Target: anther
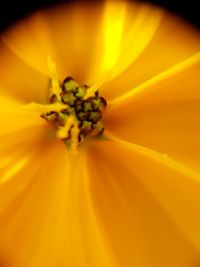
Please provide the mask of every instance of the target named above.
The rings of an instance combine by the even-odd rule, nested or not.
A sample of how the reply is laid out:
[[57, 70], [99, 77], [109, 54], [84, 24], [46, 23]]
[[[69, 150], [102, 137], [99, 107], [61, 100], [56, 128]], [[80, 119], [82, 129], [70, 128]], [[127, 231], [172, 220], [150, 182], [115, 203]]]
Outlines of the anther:
[[[69, 149], [75, 151], [77, 146], [83, 142], [85, 138], [98, 136], [102, 134], [104, 130], [102, 119], [102, 114], [106, 106], [106, 100], [99, 95], [99, 91], [95, 91], [93, 97], [91, 92], [87, 92], [91, 89], [86, 85], [79, 85], [72, 77], [68, 77], [60, 84], [57, 79], [56, 76], [55, 64], [49, 59], [49, 68], [52, 75], [50, 93], [49, 100], [50, 104], [44, 109], [48, 111], [41, 114], [41, 117], [53, 125], [57, 133], [57, 137], [63, 140]], [[88, 98], [87, 95], [91, 95]]]

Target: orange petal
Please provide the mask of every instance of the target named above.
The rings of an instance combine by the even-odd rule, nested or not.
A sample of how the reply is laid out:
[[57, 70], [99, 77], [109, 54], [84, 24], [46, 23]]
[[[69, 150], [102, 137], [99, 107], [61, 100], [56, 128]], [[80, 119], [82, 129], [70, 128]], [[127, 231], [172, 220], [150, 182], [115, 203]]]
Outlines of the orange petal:
[[123, 71], [138, 57], [149, 42], [157, 29], [162, 17], [163, 12], [159, 9], [146, 4], [141, 4], [122, 1], [108, 1], [106, 2], [84, 3], [78, 3], [70, 5], [62, 5], [58, 7], [39, 12], [19, 23], [4, 34], [3, 39], [6, 45], [22, 60], [42, 73], [48, 74], [47, 66], [47, 56], [50, 55], [56, 63], [60, 80], [64, 79], [67, 75], [72, 76], [80, 82], [92, 84], [108, 78], [113, 78]]
[[[131, 90], [133, 90], [142, 84], [170, 68], [181, 62], [199, 51], [200, 43], [200, 36], [199, 31], [195, 30], [192, 26], [187, 24], [181, 19], [170, 14], [165, 13], [165, 15], [161, 21], [157, 30], [154, 34], [153, 37], [137, 59], [122, 73], [119, 76], [105, 84], [104, 88], [102, 90], [102, 94], [108, 99], [112, 100], [121, 96]], [[132, 44], [130, 41], [129, 45], [131, 50]], [[130, 50], [127, 50], [127, 57]]]
[[[20, 130], [24, 130], [26, 127], [35, 126], [43, 129], [45, 127], [46, 123], [39, 115], [38, 113], [30, 112], [24, 109], [22, 103], [19, 102], [11, 98], [0, 95], [0, 120], [1, 126], [0, 137], [7, 135]], [[32, 131], [28, 134], [33, 135]]]
[[200, 198], [200, 187], [199, 180], [193, 177], [193, 173], [167, 158], [152, 151], [116, 140], [115, 142], [107, 141], [106, 143], [100, 142], [91, 145], [88, 151], [89, 155], [91, 192], [94, 205], [100, 224], [103, 236], [106, 236], [108, 243], [108, 247], [112, 252], [117, 263], [115, 266], [138, 267], [146, 266], [151, 267], [159, 266], [168, 267], [197, 266], [200, 264], [199, 253], [200, 247], [199, 216], [200, 208], [199, 204]]
[[125, 1], [121, 1], [115, 2], [111, 1], [107, 1], [105, 5], [103, 17], [103, 32], [101, 33], [103, 42], [102, 47], [101, 62], [98, 62], [94, 70], [95, 72], [100, 67], [102, 72], [105, 76], [107, 80], [114, 78], [127, 69], [130, 64], [141, 54], [153, 37], [159, 26], [164, 13], [163, 11], [150, 5], [144, 4], [132, 4]]
[[44, 102], [47, 100], [49, 84], [49, 78], [46, 77], [17, 57], [15, 53], [11, 50], [0, 40], [0, 59], [1, 63], [0, 80], [0, 93], [5, 95], [5, 94], [13, 98], [18, 99], [24, 102], [35, 101]]
[[49, 147], [43, 145], [38, 148], [32, 156], [26, 166], [15, 175], [6, 183], [0, 185], [0, 225], [1, 229], [0, 240], [0, 252], [5, 255], [0, 258], [10, 266], [33, 267], [56, 266], [75, 266], [86, 267], [91, 266], [104, 267], [111, 267], [110, 260], [105, 247], [103, 238], [100, 234], [89, 192], [89, 181], [83, 152], [76, 158], [70, 158], [65, 146], [62, 142], [56, 141], [51, 143]]
[[53, 130], [49, 126], [37, 113], [29, 112], [23, 109], [21, 103], [7, 97], [0, 95], [0, 107], [1, 105], [0, 114], [1, 127], [0, 138], [0, 184], [5, 182], [13, 177], [17, 173], [26, 166], [29, 161], [32, 154], [39, 145], [48, 143], [50, 139], [53, 140]]
[[200, 54], [197, 54], [192, 57], [155, 77], [126, 95], [115, 101], [105, 115], [105, 123], [108, 129], [121, 138], [133, 143], [142, 145], [166, 154], [180, 162], [185, 164], [199, 171], [200, 161], [200, 144], [199, 140], [200, 130], [199, 122], [200, 110], [200, 93], [199, 89], [200, 83], [199, 78], [200, 58]]
[[[0, 185], [1, 195], [1, 211], [0, 215], [1, 235], [0, 237], [1, 241], [0, 249], [4, 254], [4, 261], [10, 266], [23, 266], [21, 263], [29, 258], [29, 261], [25, 264], [31, 266], [31, 257], [35, 252], [33, 249], [35, 238], [39, 239], [40, 232], [33, 231], [34, 227], [37, 229], [39, 222], [42, 229], [43, 220], [39, 220], [39, 215], [45, 211], [42, 199], [38, 198], [40, 193], [36, 191], [38, 184], [44, 185], [40, 189], [43, 194], [45, 199], [49, 196], [48, 192], [48, 181], [45, 176], [45, 171], [48, 165], [50, 156], [50, 151], [43, 147], [39, 147], [32, 155], [24, 168], [14, 175], [13, 178], [6, 183]], [[27, 234], [28, 229], [31, 231]], [[24, 251], [22, 253], [22, 246]], [[32, 251], [30, 248], [31, 245]]]

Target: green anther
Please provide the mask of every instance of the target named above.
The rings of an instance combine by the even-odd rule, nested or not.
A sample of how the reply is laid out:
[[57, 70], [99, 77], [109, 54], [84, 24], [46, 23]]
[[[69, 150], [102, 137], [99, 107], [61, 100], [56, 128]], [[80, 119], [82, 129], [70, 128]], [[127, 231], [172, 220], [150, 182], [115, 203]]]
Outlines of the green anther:
[[56, 114], [54, 113], [51, 114], [47, 116], [47, 120], [50, 122], [54, 122], [56, 118]]
[[89, 119], [90, 120], [94, 122], [97, 122], [101, 116], [102, 115], [98, 112], [94, 111], [95, 112], [90, 112]]
[[76, 112], [78, 112], [82, 111], [82, 101], [80, 100], [76, 100], [74, 104]]
[[91, 102], [87, 101], [84, 101], [83, 105], [83, 109], [85, 112], [88, 111], [92, 111], [92, 107]]
[[80, 99], [83, 99], [86, 94], [86, 88], [84, 87], [78, 87], [77, 92], [76, 94], [75, 92], [75, 96]]
[[61, 112], [59, 112], [58, 115], [60, 120], [65, 120], [67, 116], [65, 113]]
[[81, 111], [77, 113], [77, 116], [80, 121], [83, 121], [88, 119], [90, 115], [89, 112], [85, 112]]
[[77, 83], [70, 77], [69, 77], [65, 79], [63, 83], [63, 90], [67, 92], [71, 92], [69, 93], [74, 92], [72, 93], [76, 92], [76, 88], [79, 86], [78, 83]]
[[54, 121], [54, 125], [57, 127], [58, 126], [64, 126], [66, 118], [67, 118], [67, 114], [65, 114], [61, 112], [57, 113], [56, 112], [56, 117]]
[[70, 114], [76, 117], [76, 114], [75, 109], [76, 108], [72, 107], [70, 109], [69, 115]]
[[90, 133], [88, 132], [91, 132], [92, 128], [92, 122], [88, 121], [83, 121], [81, 127], [81, 133], [86, 135]]
[[64, 93], [62, 96], [62, 101], [66, 104], [71, 105], [69, 106], [73, 106], [74, 102], [75, 102], [76, 98], [72, 93]]
[[[94, 138], [102, 136], [104, 129], [102, 119], [103, 110], [105, 109], [106, 105], [106, 100], [100, 96], [98, 91], [95, 92], [93, 96], [86, 97], [87, 93], [87, 90], [90, 90], [88, 86], [84, 85], [80, 85], [74, 81], [72, 77], [67, 77], [61, 85], [60, 83], [60, 90], [59, 94], [52, 93], [49, 100], [52, 105], [52, 111], [50, 108], [50, 112], [42, 114], [40, 116], [53, 125], [56, 130], [58, 134], [57, 136], [65, 142], [66, 145], [70, 150], [73, 145], [81, 144], [86, 138]], [[59, 110], [54, 108], [55, 104], [60, 104], [63, 108]]]
[[93, 102], [93, 107], [95, 110], [99, 108], [101, 104], [101, 101], [98, 97], [97, 99], [93, 99], [92, 104]]

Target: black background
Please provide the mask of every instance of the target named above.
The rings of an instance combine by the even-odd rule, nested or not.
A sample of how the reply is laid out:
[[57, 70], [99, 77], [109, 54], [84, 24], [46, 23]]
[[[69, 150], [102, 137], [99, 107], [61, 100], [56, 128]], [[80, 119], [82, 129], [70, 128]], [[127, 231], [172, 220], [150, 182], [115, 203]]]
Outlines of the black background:
[[[58, 3], [69, 2], [73, 2], [73, 0], [26, 0], [28, 1], [20, 0], [0, 0], [0, 31], [3, 31], [10, 25], [21, 18], [28, 15], [36, 10], [47, 6], [54, 5]], [[149, 2], [162, 6], [168, 9], [173, 12], [178, 14], [182, 16], [187, 20], [193, 23], [196, 27], [200, 28], [200, 9], [198, 8], [199, 0], [150, 0]], [[95, 0], [92, 1], [95, 2]]]

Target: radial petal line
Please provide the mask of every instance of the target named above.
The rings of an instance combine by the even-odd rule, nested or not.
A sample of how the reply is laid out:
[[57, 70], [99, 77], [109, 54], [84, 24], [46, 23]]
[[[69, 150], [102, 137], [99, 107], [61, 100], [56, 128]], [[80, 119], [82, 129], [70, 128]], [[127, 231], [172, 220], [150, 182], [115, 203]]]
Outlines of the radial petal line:
[[151, 149], [125, 141], [119, 138], [118, 138], [112, 134], [107, 132], [107, 137], [111, 140], [120, 144], [130, 149], [139, 153], [142, 155], [147, 156], [152, 159], [168, 167], [173, 170], [190, 178], [199, 183], [200, 183], [200, 177], [197, 172], [196, 172], [180, 163], [170, 158], [169, 156], [165, 154], [161, 154]]
[[134, 88], [127, 93], [109, 102], [110, 108], [111, 108], [122, 103], [127, 100], [133, 97], [139, 97], [143, 94], [148, 93], [150, 92], [146, 90], [151, 86], [162, 80], [164, 80], [173, 75], [187, 69], [188, 68], [192, 65], [197, 64], [199, 61], [200, 63], [200, 53], [197, 53], [191, 57], [181, 62], [176, 65], [157, 75], [151, 79], [145, 82], [139, 86], [135, 88]]

